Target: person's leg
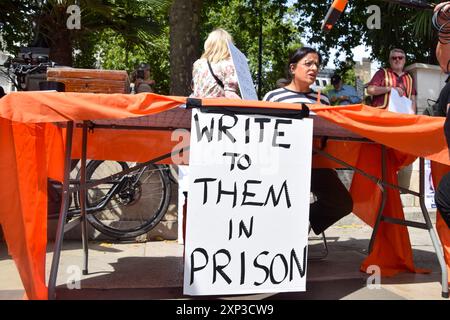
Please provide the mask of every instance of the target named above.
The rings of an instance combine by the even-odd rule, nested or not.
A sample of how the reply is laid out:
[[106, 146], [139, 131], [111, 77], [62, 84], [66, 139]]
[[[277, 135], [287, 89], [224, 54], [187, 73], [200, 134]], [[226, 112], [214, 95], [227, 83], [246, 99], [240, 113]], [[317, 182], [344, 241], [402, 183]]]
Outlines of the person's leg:
[[435, 201], [437, 208], [441, 214], [448, 227], [450, 228], [450, 171], [442, 178], [436, 191], [435, 196]]
[[345, 216], [352, 212], [353, 202], [349, 192], [348, 191], [340, 180], [334, 169], [312, 169], [311, 176], [311, 190], [317, 199], [310, 207], [310, 219], [311, 227], [315, 234], [320, 234], [330, 226]]

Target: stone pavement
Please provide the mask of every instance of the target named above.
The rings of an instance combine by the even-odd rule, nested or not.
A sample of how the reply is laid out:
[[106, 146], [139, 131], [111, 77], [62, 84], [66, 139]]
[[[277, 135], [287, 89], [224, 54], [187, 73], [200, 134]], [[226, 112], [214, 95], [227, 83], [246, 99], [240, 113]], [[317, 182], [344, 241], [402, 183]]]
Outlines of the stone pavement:
[[[315, 260], [311, 257], [321, 254], [323, 246], [322, 240], [311, 233], [307, 277], [307, 292], [247, 295], [219, 297], [201, 297], [201, 299], [289, 300], [294, 299], [345, 299], [368, 300], [441, 299], [440, 270], [428, 233], [423, 230], [409, 228], [416, 266], [432, 270], [430, 274], [401, 274], [391, 278], [382, 278], [380, 289], [371, 289], [366, 286], [368, 275], [359, 271], [359, 266], [365, 257], [372, 229], [363, 224], [357, 217], [345, 218], [326, 232], [329, 248], [329, 253], [325, 260]], [[194, 297], [184, 296], [182, 292], [183, 260], [183, 246], [174, 241], [155, 241], [143, 243], [134, 243], [90, 242], [89, 275], [82, 277], [81, 288], [70, 290], [66, 285], [82, 266], [82, 254], [80, 241], [69, 240], [64, 243], [59, 272], [57, 294], [59, 299], [197, 299]], [[22, 299], [23, 288], [14, 264], [8, 255], [5, 244], [0, 242], [0, 299]], [[53, 242], [48, 245], [47, 270], [50, 270]]]

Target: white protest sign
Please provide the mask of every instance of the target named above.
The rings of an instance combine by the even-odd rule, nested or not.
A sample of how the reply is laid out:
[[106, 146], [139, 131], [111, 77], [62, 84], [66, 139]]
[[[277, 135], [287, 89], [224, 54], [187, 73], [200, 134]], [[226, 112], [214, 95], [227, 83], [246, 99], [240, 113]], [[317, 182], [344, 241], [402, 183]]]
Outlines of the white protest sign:
[[412, 100], [411, 100], [404, 96], [400, 96], [397, 90], [393, 89], [391, 91], [388, 108], [388, 111], [399, 113], [410, 114], [414, 114], [414, 112], [412, 108]]
[[184, 280], [184, 295], [242, 294], [272, 292], [305, 291], [310, 195], [310, 186], [313, 119], [298, 120], [257, 115], [237, 115], [204, 113], [193, 109], [189, 165], [190, 173], [186, 228]]
[[258, 100], [258, 98], [253, 82], [249, 67], [248, 65], [246, 56], [236, 47], [232, 43], [228, 42], [228, 46], [236, 71], [239, 87], [242, 99], [247, 100]]

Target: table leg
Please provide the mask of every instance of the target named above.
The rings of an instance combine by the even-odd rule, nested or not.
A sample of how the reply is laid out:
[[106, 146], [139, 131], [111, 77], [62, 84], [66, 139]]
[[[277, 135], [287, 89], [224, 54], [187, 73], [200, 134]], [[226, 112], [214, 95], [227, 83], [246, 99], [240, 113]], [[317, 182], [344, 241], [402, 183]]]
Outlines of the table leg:
[[66, 220], [69, 207], [70, 192], [69, 188], [71, 155], [72, 148], [73, 130], [74, 124], [72, 120], [67, 123], [65, 154], [64, 173], [62, 200], [56, 234], [49, 280], [48, 287], [48, 298], [52, 300], [56, 298], [55, 291], [60, 258], [64, 234], [64, 227]]
[[441, 268], [442, 282], [442, 297], [449, 298], [448, 283], [448, 276], [446, 263], [444, 257], [442, 248], [438, 237], [434, 227], [429, 216], [429, 214], [425, 204], [425, 162], [424, 158], [420, 158], [420, 165], [419, 169], [420, 173], [420, 181], [419, 183], [420, 195], [419, 199], [422, 213], [424, 217], [427, 227], [429, 233], [437, 256]]
[[381, 189], [382, 194], [382, 198], [379, 210], [378, 209], [377, 217], [373, 230], [369, 244], [368, 252], [369, 254], [372, 252], [374, 243], [379, 226], [381, 221], [383, 217], [383, 212], [387, 199], [387, 193], [385, 189], [385, 186], [381, 183], [386, 180], [386, 147], [382, 145], [381, 148], [381, 162], [382, 174], [381, 181], [377, 182], [378, 187]]
[[84, 120], [82, 130], [82, 153], [81, 157], [80, 180], [80, 197], [81, 219], [82, 244], [84, 256], [83, 263], [83, 268], [82, 272], [84, 276], [88, 274], [88, 255], [89, 251], [88, 244], [87, 221], [86, 216], [86, 198], [87, 200], [86, 192], [87, 194], [86, 185], [86, 168], [87, 146], [87, 141], [88, 129], [87, 122]]

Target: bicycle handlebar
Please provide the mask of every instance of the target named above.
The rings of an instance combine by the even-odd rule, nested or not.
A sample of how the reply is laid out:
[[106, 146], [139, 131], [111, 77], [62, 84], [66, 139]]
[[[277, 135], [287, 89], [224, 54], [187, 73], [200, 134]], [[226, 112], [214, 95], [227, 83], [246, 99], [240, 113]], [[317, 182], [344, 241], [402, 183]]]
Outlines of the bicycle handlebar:
[[46, 62], [44, 63], [40, 63], [36, 65], [29, 64], [13, 63], [10, 66], [10, 67], [15, 75], [19, 75], [24, 76], [31, 74], [37, 71], [44, 70], [49, 67], [54, 67], [56, 64], [53, 62]]
[[26, 80], [28, 76], [34, 73], [43, 73], [50, 67], [54, 67], [57, 65], [55, 62], [49, 61], [33, 64], [25, 60], [13, 61], [15, 60], [9, 60], [2, 65], [6, 68], [6, 71], [2, 71], [12, 82], [15, 87], [20, 91], [26, 90]]

